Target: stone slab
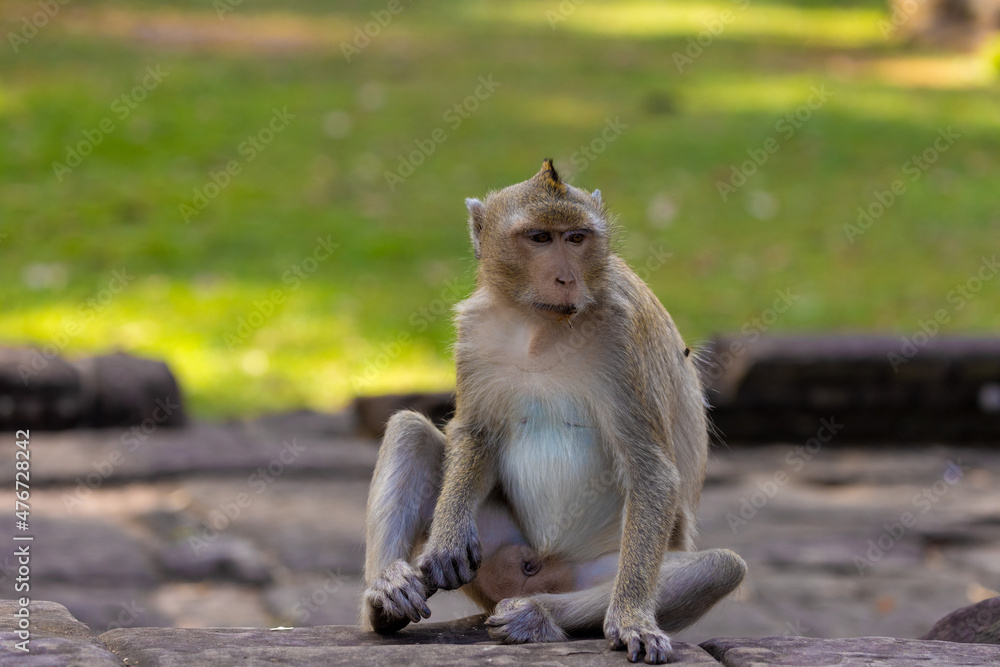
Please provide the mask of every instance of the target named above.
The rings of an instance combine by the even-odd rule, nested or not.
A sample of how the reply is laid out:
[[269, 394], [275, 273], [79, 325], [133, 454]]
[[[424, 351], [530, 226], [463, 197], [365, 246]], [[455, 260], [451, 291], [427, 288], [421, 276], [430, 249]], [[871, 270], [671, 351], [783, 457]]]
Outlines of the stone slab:
[[37, 667], [112, 667], [122, 664], [98, 639], [92, 636], [88, 627], [73, 617], [65, 607], [57, 603], [44, 601], [31, 602], [29, 606], [30, 636], [27, 653], [16, 648], [15, 644], [21, 640], [15, 633], [17, 622], [15, 615], [20, 607], [15, 600], [0, 600], [0, 666]]
[[843, 639], [810, 639], [799, 637], [762, 637], [758, 638], [720, 638], [704, 642], [700, 645], [726, 667], [763, 667], [767, 666], [808, 667], [836, 666], [841, 667], [911, 667], [916, 664], [947, 665], [958, 667], [984, 667], [1000, 664], [1000, 650], [999, 646], [876, 637], [858, 637]]
[[[29, 534], [34, 537], [31, 565], [32, 583], [47, 582], [80, 582], [90, 586], [135, 587], [152, 587], [158, 582], [159, 576], [155, 563], [141, 542], [115, 525], [95, 520], [32, 518]], [[10, 544], [10, 535], [16, 534], [13, 515], [0, 521], [0, 537]]]
[[[140, 664], [152, 667], [179, 667], [197, 663], [218, 666], [332, 664], [371, 662], [375, 664], [426, 664], [441, 665], [496, 664], [595, 665], [626, 664], [625, 653], [611, 651], [603, 638], [544, 644], [503, 646], [490, 640], [483, 624], [485, 616], [475, 616], [448, 623], [421, 623], [389, 637], [361, 631], [357, 626], [331, 626], [274, 630], [250, 628], [244, 629], [120, 629], [106, 633], [100, 637], [114, 653], [129, 664]], [[698, 646], [675, 642], [672, 664], [695, 665], [718, 665], [716, 661]]]
[[930, 631], [921, 639], [938, 640], [956, 642], [1000, 644], [1000, 595], [957, 610], [938, 621]]
[[[359, 439], [324, 439], [309, 435], [277, 434], [253, 428], [197, 424], [186, 428], [156, 429], [147, 434], [126, 429], [85, 429], [61, 432], [32, 432], [31, 442], [32, 458], [31, 474], [33, 486], [58, 483], [78, 484], [80, 479], [91, 489], [132, 480], [151, 479], [189, 474], [247, 475], [263, 470], [272, 478], [286, 476], [322, 476], [326, 478], [368, 479], [374, 469], [378, 449], [370, 441]], [[14, 447], [0, 450], [0, 480], [10, 484], [14, 471]]]

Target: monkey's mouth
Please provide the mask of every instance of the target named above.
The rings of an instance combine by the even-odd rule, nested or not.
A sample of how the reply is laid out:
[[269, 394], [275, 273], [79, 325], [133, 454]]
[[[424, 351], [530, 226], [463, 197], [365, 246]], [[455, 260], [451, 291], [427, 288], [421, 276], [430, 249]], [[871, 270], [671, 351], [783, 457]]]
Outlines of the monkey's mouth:
[[571, 304], [557, 304], [535, 303], [534, 307], [539, 310], [558, 314], [566, 316], [570, 316], [575, 315], [578, 311], [577, 305]]

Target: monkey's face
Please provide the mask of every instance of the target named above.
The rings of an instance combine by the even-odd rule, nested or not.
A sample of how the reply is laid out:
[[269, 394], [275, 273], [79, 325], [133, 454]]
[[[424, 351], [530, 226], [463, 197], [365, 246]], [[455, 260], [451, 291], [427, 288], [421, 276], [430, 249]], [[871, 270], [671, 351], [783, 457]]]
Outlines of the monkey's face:
[[529, 219], [514, 225], [510, 232], [509, 245], [513, 252], [506, 259], [511, 263], [510, 272], [517, 277], [514, 283], [516, 300], [541, 315], [555, 319], [571, 317], [587, 307], [593, 300], [588, 284], [593, 278], [593, 268], [598, 259], [596, 250], [603, 244], [595, 229], [579, 220], [553, 224], [547, 220]]
[[519, 306], [546, 318], [566, 320], [583, 311], [596, 301], [609, 259], [608, 228], [599, 191], [590, 193], [561, 182], [550, 160], [546, 160], [540, 172], [527, 181], [490, 194], [485, 203], [472, 199], [467, 200], [473, 245], [480, 263], [480, 282], [499, 295], [504, 296]]

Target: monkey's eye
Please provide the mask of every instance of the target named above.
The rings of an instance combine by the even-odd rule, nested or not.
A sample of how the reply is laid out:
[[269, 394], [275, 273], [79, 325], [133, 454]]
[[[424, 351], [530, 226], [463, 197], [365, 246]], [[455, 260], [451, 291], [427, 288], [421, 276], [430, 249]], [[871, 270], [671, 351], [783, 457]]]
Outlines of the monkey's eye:
[[573, 244], [579, 244], [583, 242], [586, 236], [583, 232], [574, 232], [566, 235], [566, 241]]
[[536, 243], [542, 244], [549, 243], [552, 239], [551, 233], [542, 231], [529, 234], [529, 239]]

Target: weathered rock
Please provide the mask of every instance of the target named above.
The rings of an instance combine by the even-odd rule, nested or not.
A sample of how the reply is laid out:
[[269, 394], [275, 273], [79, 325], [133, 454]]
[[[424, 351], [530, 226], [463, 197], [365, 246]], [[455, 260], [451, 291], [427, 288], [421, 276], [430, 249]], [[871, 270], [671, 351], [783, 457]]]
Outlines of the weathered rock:
[[844, 426], [835, 433], [833, 441], [894, 441], [995, 442], [1000, 435], [1000, 425], [993, 399], [984, 399], [984, 394], [993, 395], [1000, 380], [1000, 338], [932, 338], [919, 347], [892, 337], [858, 336], [764, 337], [723, 337], [714, 340], [703, 374], [715, 423], [728, 440], [773, 441], [777, 438], [799, 440], [830, 435], [820, 429], [823, 419], [834, 419]]
[[67, 520], [33, 519], [32, 531], [39, 546], [32, 557], [32, 583], [47, 582], [86, 582], [88, 586], [147, 587], [154, 585], [159, 579], [154, 562], [142, 543], [113, 525], [93, 520]]
[[288, 435], [297, 433], [329, 437], [342, 437], [354, 435], [358, 431], [357, 415], [355, 409], [347, 408], [335, 413], [321, 413], [310, 410], [304, 410], [266, 415], [245, 424], [248, 430], [259, 429], [274, 433]]
[[258, 587], [222, 582], [205, 581], [201, 582], [166, 582], [152, 593], [150, 601], [157, 612], [170, 619], [170, 625], [176, 628], [201, 628], [218, 627], [218, 618], [226, 618], [229, 627], [273, 627], [276, 621], [267, 611], [260, 597]]
[[922, 639], [958, 642], [1000, 644], [1000, 597], [994, 597], [957, 610], [938, 621]]
[[[419, 623], [391, 636], [382, 636], [363, 632], [356, 626], [331, 626], [277, 630], [256, 629], [206, 630], [178, 629], [137, 629], [115, 630], [100, 636], [109, 648], [123, 660], [152, 667], [188, 666], [194, 662], [216, 665], [265, 665], [341, 664], [363, 661], [379, 664], [422, 664], [445, 665], [490, 664], [605, 665], [627, 664], [623, 653], [610, 651], [604, 639], [594, 639], [542, 644], [502, 646], [490, 640], [483, 624], [483, 615], [446, 623]], [[696, 665], [717, 665], [716, 661], [697, 646], [677, 642], [674, 646], [673, 664]]]
[[384, 433], [385, 425], [392, 414], [399, 410], [406, 409], [414, 410], [427, 416], [439, 426], [443, 426], [454, 411], [455, 393], [414, 393], [410, 394], [386, 395], [355, 398], [354, 407], [357, 414], [359, 426], [364, 434], [370, 437], [381, 437]]
[[[206, 524], [186, 512], [173, 512], [155, 511], [143, 517], [146, 523], [164, 543], [158, 554], [161, 567], [170, 576], [182, 579], [195, 580], [210, 578], [256, 584], [268, 583], [272, 580], [271, 570], [274, 566], [250, 540], [238, 535], [213, 532], [207, 534], [214, 539], [205, 539]], [[237, 510], [242, 509], [239, 505], [233, 504]]]
[[911, 667], [916, 664], [966, 666], [974, 667], [1000, 664], [1000, 647], [877, 637], [859, 637], [843, 639], [810, 639], [799, 637], [762, 637], [758, 638], [721, 638], [702, 642], [701, 647], [727, 667], [757, 667], [765, 665], [796, 667], [823, 667], [835, 665], [839, 667]]
[[267, 561], [253, 543], [244, 538], [231, 535], [223, 535], [211, 542], [198, 542], [196, 547], [184, 539], [170, 544], [160, 551], [160, 563], [167, 574], [180, 579], [198, 580], [210, 578], [214, 580], [230, 580], [253, 584], [262, 584], [270, 582], [272, 578], [271, 571], [272, 564]]
[[[199, 424], [188, 428], [156, 430], [148, 435], [137, 428], [88, 430], [32, 433], [31, 446], [38, 453], [33, 456], [31, 471], [33, 484], [62, 482], [82, 486], [81, 494], [104, 485], [139, 479], [153, 479], [190, 473], [215, 473], [227, 476], [237, 475], [247, 479], [254, 473], [265, 482], [287, 475], [322, 476], [328, 479], [347, 478], [370, 478], [377, 454], [369, 441], [342, 438], [334, 443], [311, 436], [248, 433], [241, 428]], [[0, 448], [0, 480], [13, 480], [13, 447]]]
[[64, 582], [32, 581], [32, 591], [35, 599], [58, 600], [76, 619], [90, 628], [92, 632], [97, 634], [121, 627], [168, 627], [172, 625], [169, 618], [159, 613], [151, 602], [155, 589], [134, 587], [129, 585], [93, 587], [82, 584]]
[[72, 365], [59, 357], [43, 353], [39, 350], [24, 348], [0, 348], [0, 432], [11, 432], [18, 429], [67, 428], [78, 425], [88, 404], [84, 399], [79, 371]]
[[89, 628], [74, 618], [63, 605], [52, 602], [41, 601], [31, 602], [28, 607], [30, 640], [27, 646], [28, 652], [22, 651], [15, 645], [23, 639], [17, 635], [19, 618], [14, 615], [21, 609], [16, 600], [0, 600], [0, 666], [37, 667], [114, 667], [122, 664], [98, 639], [91, 634]]
[[93, 400], [82, 425], [97, 428], [111, 426], [141, 425], [148, 428], [182, 426], [186, 420], [179, 385], [167, 365], [161, 361], [138, 358], [124, 353], [118, 353], [83, 360], [73, 363], [80, 371], [85, 390], [93, 396]]
[[143, 425], [147, 428], [179, 426], [184, 423], [185, 417], [178, 383], [165, 363], [136, 357], [121, 353], [85, 359], [70, 363], [45, 351], [22, 348], [0, 348], [0, 430], [24, 429], [47, 430], [89, 426], [93, 427]]

